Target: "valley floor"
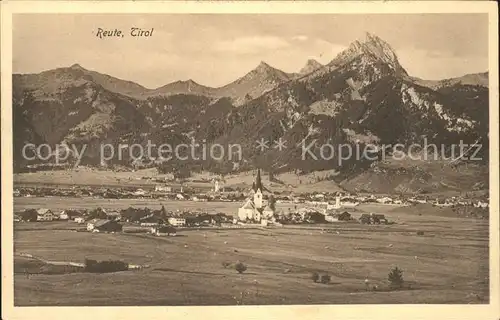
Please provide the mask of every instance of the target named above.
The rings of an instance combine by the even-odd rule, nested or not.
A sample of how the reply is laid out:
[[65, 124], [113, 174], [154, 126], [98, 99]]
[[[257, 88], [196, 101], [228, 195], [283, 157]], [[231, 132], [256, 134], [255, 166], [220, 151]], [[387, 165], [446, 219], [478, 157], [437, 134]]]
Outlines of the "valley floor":
[[[217, 305], [294, 304], [457, 303], [488, 303], [488, 221], [433, 215], [412, 215], [406, 209], [373, 205], [361, 207], [359, 213], [375, 211], [383, 213], [397, 224], [384, 226], [371, 226], [354, 223], [342, 223], [233, 230], [203, 230], [179, 231], [178, 237], [156, 237], [145, 234], [98, 234], [74, 231], [74, 222], [34, 223], [16, 223], [14, 237], [15, 264], [21, 270], [25, 259], [19, 254], [27, 253], [47, 260], [81, 262], [86, 258], [101, 260], [121, 260], [131, 264], [149, 266], [141, 270], [101, 274], [84, 273], [27, 275], [21, 272], [15, 274], [15, 306], [53, 305], [81, 306], [144, 305]], [[402, 269], [404, 278], [412, 288], [394, 291], [387, 290], [387, 274], [395, 265]], [[312, 271], [331, 275], [331, 284], [314, 283], [311, 278]], [[242, 261], [249, 269], [241, 275], [233, 269], [222, 267], [224, 262], [234, 263]], [[29, 205], [21, 201], [33, 201], [32, 197], [15, 200], [18, 209]], [[369, 279], [370, 287], [377, 284], [379, 291], [366, 291], [365, 279]], [[48, 198], [45, 207], [51, 208]], [[87, 200], [87, 205], [97, 206]], [[178, 207], [186, 202], [177, 202]]]

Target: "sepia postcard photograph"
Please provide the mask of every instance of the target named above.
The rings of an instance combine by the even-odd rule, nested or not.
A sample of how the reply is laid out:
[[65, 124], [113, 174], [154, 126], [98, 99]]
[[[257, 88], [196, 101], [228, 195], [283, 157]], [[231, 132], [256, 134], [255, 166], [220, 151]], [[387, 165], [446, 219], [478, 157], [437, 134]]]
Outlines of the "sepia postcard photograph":
[[169, 317], [216, 317], [219, 312], [235, 316], [242, 310], [255, 318], [382, 317], [416, 318], [421, 307], [423, 316], [445, 319], [499, 319], [498, 231], [498, 16], [496, 3], [480, 2], [311, 3], [272, 2], [158, 2], [147, 5], [133, 2], [75, 3], [2, 3], [2, 253], [3, 305], [9, 305], [7, 319], [48, 318], [43, 312], [57, 312], [66, 306], [65, 317], [88, 319], [96, 307], [106, 307], [92, 318], [141, 318], [141, 310], [185, 310]]

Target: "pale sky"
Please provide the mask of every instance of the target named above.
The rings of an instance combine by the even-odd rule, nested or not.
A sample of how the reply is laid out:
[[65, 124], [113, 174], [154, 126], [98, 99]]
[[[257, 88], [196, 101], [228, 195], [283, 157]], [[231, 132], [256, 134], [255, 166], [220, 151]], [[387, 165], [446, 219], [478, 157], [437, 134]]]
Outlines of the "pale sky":
[[[440, 79], [488, 71], [488, 20], [486, 14], [399, 14], [371, 15], [323, 14], [293, 15], [289, 14], [235, 15], [206, 14], [202, 15], [171, 14], [112, 15], [108, 14], [45, 14], [13, 16], [13, 73], [34, 73], [78, 63], [85, 68], [135, 82], [149, 88], [155, 88], [174, 81], [191, 79], [206, 86], [221, 86], [239, 78], [263, 61], [286, 72], [298, 72], [310, 57], [326, 64], [356, 39], [363, 39], [366, 31], [375, 34], [389, 43], [395, 50], [403, 67], [412, 75], [425, 79]], [[118, 29], [124, 31], [125, 37], [100, 39], [95, 36], [98, 27], [105, 29]], [[154, 28], [153, 36], [148, 38], [135, 38], [130, 36], [131, 27], [139, 27], [145, 30]]]

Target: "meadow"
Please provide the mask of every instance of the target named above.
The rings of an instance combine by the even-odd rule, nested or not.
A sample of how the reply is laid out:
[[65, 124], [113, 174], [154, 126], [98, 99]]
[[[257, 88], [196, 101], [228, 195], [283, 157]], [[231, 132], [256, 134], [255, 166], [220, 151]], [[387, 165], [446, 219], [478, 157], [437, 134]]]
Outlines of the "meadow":
[[[453, 217], [438, 210], [428, 210], [429, 214], [413, 212], [411, 208], [375, 205], [362, 205], [354, 215], [356, 219], [362, 212], [377, 212], [385, 214], [395, 225], [365, 225], [341, 222], [322, 225], [301, 225], [233, 230], [180, 230], [177, 237], [157, 237], [145, 234], [128, 233], [100, 234], [72, 231], [76, 224], [72, 222], [32, 223], [16, 223], [14, 237], [15, 263], [21, 263], [20, 253], [28, 253], [47, 260], [81, 262], [87, 258], [101, 260], [115, 259], [138, 265], [148, 265], [145, 269], [103, 274], [78, 273], [58, 274], [15, 274], [15, 305], [22, 306], [38, 305], [95, 306], [130, 305], [232, 305], [281, 304], [460, 303], [488, 303], [488, 221]], [[16, 209], [41, 206], [56, 210], [66, 206], [94, 208], [100, 206], [118, 209], [130, 206], [155, 206], [160, 204], [136, 200], [107, 200], [32, 198], [15, 198]], [[216, 202], [201, 203], [172, 201], [164, 204], [167, 208], [208, 207], [215, 211], [234, 213], [239, 204]], [[402, 290], [388, 290], [387, 274], [395, 266], [401, 268], [408, 287]], [[312, 272], [331, 275], [330, 284], [315, 283], [311, 279]], [[232, 267], [225, 268], [222, 264], [242, 261], [249, 269], [240, 275]]]
[[[170, 181], [174, 177], [170, 174], [159, 174], [156, 169], [143, 169], [132, 172], [128, 171], [96, 170], [88, 168], [77, 168], [72, 170], [41, 171], [29, 173], [14, 173], [14, 184], [18, 187], [65, 187], [77, 185], [82, 186], [105, 187], [125, 187], [142, 188], [146, 190], [154, 189], [155, 185], [162, 184], [154, 180], [164, 181], [178, 191], [180, 186], [179, 182]], [[299, 176], [290, 173], [286, 173], [276, 176], [281, 183], [269, 181], [269, 176], [263, 176], [263, 183], [274, 191], [299, 193], [314, 192], [322, 192], [327, 189], [329, 192], [342, 191], [333, 181], [327, 180], [317, 182], [318, 178], [324, 179], [333, 173], [329, 171], [321, 173], [316, 173]], [[245, 190], [250, 188], [255, 178], [255, 172], [243, 172], [224, 176], [226, 187], [237, 188]], [[214, 187], [211, 179], [219, 176], [206, 172], [195, 174], [184, 182], [183, 186], [207, 191]]]

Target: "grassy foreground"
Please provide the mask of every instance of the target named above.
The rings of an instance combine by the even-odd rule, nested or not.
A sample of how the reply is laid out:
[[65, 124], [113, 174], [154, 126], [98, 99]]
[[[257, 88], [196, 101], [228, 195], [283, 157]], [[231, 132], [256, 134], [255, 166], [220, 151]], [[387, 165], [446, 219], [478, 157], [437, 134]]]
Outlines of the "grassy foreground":
[[[201, 305], [298, 304], [405, 303], [488, 303], [488, 221], [433, 215], [414, 215], [406, 208], [385, 208], [387, 216], [398, 224], [385, 226], [368, 226], [340, 223], [321, 226], [299, 226], [279, 228], [239, 230], [197, 230], [180, 232], [179, 236], [160, 238], [142, 234], [96, 234], [64, 230], [64, 223], [55, 223], [52, 230], [49, 223], [37, 230], [24, 228], [29, 224], [17, 224], [15, 232], [15, 254], [28, 253], [48, 260], [82, 262], [86, 258], [101, 260], [115, 259], [134, 264], [149, 265], [146, 269], [105, 274], [75, 273], [49, 275], [35, 274], [28, 277], [22, 273], [15, 274], [15, 305]], [[387, 274], [394, 265], [403, 269], [405, 281], [411, 284], [412, 290], [387, 291]], [[309, 278], [314, 271], [331, 275], [331, 284], [315, 283]], [[244, 262], [249, 269], [240, 275], [233, 268], [223, 268], [223, 262]], [[379, 291], [366, 291], [365, 278], [372, 285], [379, 285]], [[16, 256], [16, 264], [26, 262]], [[367, 211], [383, 208], [363, 207]], [[417, 235], [417, 231], [423, 231], [424, 235]]]

